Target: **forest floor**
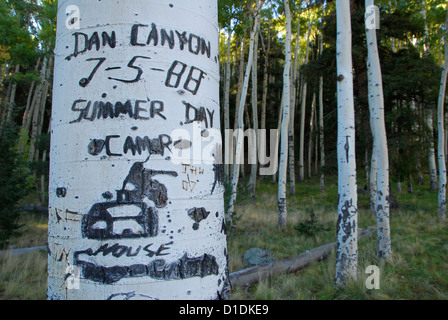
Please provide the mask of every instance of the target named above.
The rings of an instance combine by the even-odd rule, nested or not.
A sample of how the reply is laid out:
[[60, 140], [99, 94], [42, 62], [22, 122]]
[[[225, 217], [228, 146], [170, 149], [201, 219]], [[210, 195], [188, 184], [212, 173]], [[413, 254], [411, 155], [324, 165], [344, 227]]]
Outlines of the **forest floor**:
[[[376, 256], [376, 233], [359, 239], [358, 279], [343, 287], [334, 287], [335, 263], [335, 249], [325, 260], [313, 263], [299, 272], [271, 277], [247, 288], [237, 287], [232, 289], [231, 300], [290, 300], [379, 299], [403, 299], [412, 300], [435, 299], [448, 300], [448, 264], [446, 260], [448, 253], [448, 223], [438, 223], [437, 218], [437, 191], [429, 191], [429, 183], [426, 179], [426, 185], [416, 186], [411, 194], [404, 190], [395, 196], [400, 207], [391, 211], [390, 218], [393, 256], [387, 263]], [[277, 227], [277, 186], [268, 179], [258, 181], [255, 202], [251, 202], [249, 193], [244, 191], [244, 179], [242, 179], [235, 213], [232, 218], [233, 226], [228, 231], [229, 270], [233, 272], [244, 269], [243, 256], [245, 251], [252, 248], [259, 248], [269, 251], [278, 259], [293, 257], [313, 248], [336, 241], [337, 197], [336, 177], [327, 179], [325, 192], [320, 192], [318, 178], [296, 183], [296, 194], [288, 197], [288, 226], [280, 231]], [[45, 249], [16, 256], [5, 254], [0, 255], [0, 299], [21, 299], [42, 300], [46, 298], [47, 255]], [[22, 216], [23, 228], [22, 236], [13, 240], [14, 248], [45, 246], [47, 239], [47, 217], [29, 213]], [[360, 191], [358, 196], [359, 228], [376, 225], [376, 220], [369, 212], [369, 195]], [[367, 289], [366, 281], [370, 273], [366, 273], [366, 268], [371, 265], [377, 266], [380, 272], [378, 289]], [[358, 187], [363, 188], [362, 182], [358, 181]]]

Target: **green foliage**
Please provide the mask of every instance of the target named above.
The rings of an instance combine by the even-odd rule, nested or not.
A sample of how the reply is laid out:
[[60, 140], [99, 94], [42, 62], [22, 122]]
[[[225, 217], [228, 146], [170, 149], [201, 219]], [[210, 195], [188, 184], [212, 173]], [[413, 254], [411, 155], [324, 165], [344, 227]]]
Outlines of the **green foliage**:
[[303, 222], [299, 222], [294, 228], [296, 230], [301, 234], [305, 235], [306, 236], [314, 236], [318, 233], [322, 231], [327, 231], [330, 229], [326, 227], [323, 224], [318, 221], [313, 209], [310, 210], [309, 218]]
[[25, 196], [32, 185], [32, 179], [28, 169], [27, 153], [19, 148], [24, 145], [23, 136], [19, 136], [17, 128], [13, 124], [6, 123], [0, 130], [0, 150], [2, 150], [2, 155], [0, 158], [0, 246], [4, 246], [12, 236], [17, 235], [17, 230], [20, 226], [17, 222], [19, 215], [17, 207], [18, 202]]

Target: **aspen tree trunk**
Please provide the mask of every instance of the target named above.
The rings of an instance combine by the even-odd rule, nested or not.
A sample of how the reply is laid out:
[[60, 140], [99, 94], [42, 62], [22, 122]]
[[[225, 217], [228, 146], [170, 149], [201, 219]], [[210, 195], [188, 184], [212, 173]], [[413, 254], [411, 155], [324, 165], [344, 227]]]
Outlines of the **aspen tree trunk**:
[[[370, 66], [368, 75], [371, 79], [371, 90], [373, 106], [373, 127], [374, 137], [377, 154], [377, 188], [376, 193], [377, 197], [376, 204], [376, 209], [378, 236], [378, 256], [382, 258], [389, 259], [392, 253], [391, 246], [389, 215], [390, 202], [389, 167], [389, 161], [386, 130], [385, 126], [384, 105], [382, 77], [377, 44], [376, 33], [376, 28], [368, 28], [366, 25], [366, 37], [368, 52], [368, 62]], [[374, 0], [365, 0], [366, 8], [374, 5]]]
[[250, 42], [248, 60], [246, 67], [240, 100], [239, 99], [238, 116], [238, 127], [236, 144], [232, 179], [231, 186], [231, 192], [227, 214], [227, 221], [231, 221], [231, 215], [234, 211], [234, 208], [237, 196], [237, 189], [239, 177], [240, 166], [239, 164], [243, 161], [242, 155], [244, 151], [243, 149], [244, 137], [243, 133], [244, 131], [244, 112], [250, 76], [252, 68], [254, 49], [254, 43], [257, 30], [259, 16], [258, 18], [259, 3], [258, 4], [252, 29], [250, 35]]
[[315, 110], [316, 100], [316, 96], [314, 92], [313, 94], [311, 108], [309, 136], [308, 151], [308, 177], [311, 178], [312, 176], [312, 154], [313, 144], [314, 124]]
[[[27, 98], [27, 102], [25, 110], [23, 115], [22, 122], [22, 128], [25, 128], [25, 125], [29, 116], [30, 116], [30, 110], [31, 104], [34, 88], [36, 84], [36, 81], [32, 81]], [[35, 67], [35, 71], [37, 71], [40, 64], [41, 58], [39, 57]]]
[[428, 160], [430, 175], [430, 190], [436, 190], [438, 189], [437, 174], [437, 170], [435, 157], [435, 153], [433, 137], [433, 112], [432, 108], [429, 108], [425, 111], [427, 112], [426, 119], [427, 127], [428, 125], [429, 135]]
[[[141, 299], [185, 299], [200, 300], [228, 298], [230, 286], [228, 277], [224, 210], [220, 131], [217, 2], [188, 0], [120, 1], [67, 0], [59, 2], [57, 25], [51, 139], [49, 195], [49, 218], [48, 299], [118, 300]], [[76, 19], [65, 12], [77, 12], [80, 23], [78, 28], [72, 28], [70, 22]]]
[[[53, 65], [53, 58], [52, 55], [49, 59], [49, 61], [45, 75], [43, 94], [42, 93], [41, 100], [39, 106], [39, 115], [37, 125], [36, 136], [37, 140], [42, 133], [42, 130], [44, 121], [46, 105], [47, 100], [48, 92], [50, 88], [50, 82]], [[40, 158], [39, 151], [40, 150], [36, 149], [34, 159], [36, 161]]]
[[[445, 133], [444, 137], [445, 141], [444, 147], [445, 153], [445, 163], [447, 162], [448, 150], [448, 130], [445, 125]], [[444, 122], [445, 124], [448, 120], [448, 114], [445, 113], [444, 118]]]
[[[258, 84], [257, 79], [258, 75], [257, 71], [258, 65], [258, 30], [259, 26], [257, 26], [254, 41], [254, 50], [252, 68], [252, 91], [251, 95], [252, 101], [252, 108], [253, 124], [254, 138], [251, 143], [250, 149], [255, 151], [254, 156], [251, 160], [251, 171], [249, 179], [249, 187], [251, 195], [251, 202], [254, 203], [255, 201], [255, 195], [257, 175], [257, 167], [258, 137]], [[256, 22], [259, 24], [259, 21]]]
[[[263, 39], [261, 32], [260, 33], [260, 37], [264, 54], [264, 58], [263, 81], [262, 96], [261, 107], [261, 111], [260, 128], [265, 131], [266, 127], [266, 109], [267, 101], [268, 87], [269, 75], [268, 71], [269, 57], [269, 53], [271, 44], [270, 29], [270, 20], [267, 32], [268, 32], [267, 37], [267, 43], [265, 47]], [[267, 147], [266, 143], [260, 143], [258, 147], [259, 147], [259, 154], [266, 155], [266, 147]], [[271, 154], [273, 154], [273, 150], [270, 150]], [[265, 139], [268, 137], [264, 134]], [[273, 176], [274, 178], [275, 174], [274, 172]]]
[[295, 143], [294, 139], [295, 133], [295, 118], [296, 98], [296, 94], [298, 86], [298, 81], [299, 77], [298, 72], [299, 59], [300, 37], [300, 11], [298, 17], [296, 39], [296, 43], [294, 51], [294, 65], [291, 72], [291, 84], [290, 95], [291, 99], [290, 108], [290, 120], [288, 134], [288, 155], [289, 175], [290, 191], [290, 195], [295, 195], [296, 192], [295, 187]]
[[376, 208], [377, 186], [377, 160], [378, 154], [375, 137], [374, 126], [374, 102], [373, 98], [372, 77], [370, 76], [370, 72], [371, 66], [369, 61], [367, 61], [367, 69], [368, 75], [367, 79], [368, 83], [368, 98], [370, 118], [370, 124], [372, 136], [372, 151], [370, 164], [369, 183], [370, 207], [371, 214], [376, 217]]
[[[263, 79], [263, 89], [262, 93], [261, 112], [261, 120], [260, 125], [261, 129], [266, 129], [266, 106], [267, 102], [268, 84], [269, 75], [268, 71], [269, 61], [269, 55], [271, 43], [270, 28], [270, 22], [269, 22], [267, 38], [267, 44], [265, 48], [263, 45], [265, 56], [264, 62]], [[265, 148], [265, 146], [261, 145], [261, 147]]]
[[[12, 83], [12, 87], [9, 99], [9, 104], [8, 111], [6, 119], [7, 122], [10, 122], [12, 119], [14, 111], [15, 105], [15, 101], [17, 86], [17, 81], [15, 81]], [[20, 70], [20, 66], [18, 63], [15, 67], [15, 76]]]
[[285, 55], [285, 63], [283, 77], [283, 98], [282, 111], [283, 109], [280, 143], [279, 179], [278, 180], [278, 226], [281, 228], [285, 228], [287, 223], [287, 205], [286, 200], [287, 178], [288, 141], [288, 129], [290, 113], [290, 106], [291, 100], [290, 96], [291, 84], [291, 37], [291, 18], [289, 1], [285, 0], [284, 4], [285, 8], [286, 22]]
[[[323, 99], [323, 76], [320, 76], [319, 81], [319, 133], [320, 155], [320, 191], [323, 192], [325, 191], [325, 176], [324, 172], [325, 162], [325, 157], [324, 134], [324, 122]], [[322, 56], [323, 50], [323, 38], [321, 33], [320, 38], [320, 53]]]
[[352, 279], [356, 279], [357, 274], [358, 252], [357, 229], [358, 229], [357, 216], [358, 211], [357, 206], [356, 158], [355, 155], [355, 130], [353, 84], [350, 6], [349, 1], [343, 0], [336, 0], [337, 37], [336, 42], [337, 84], [338, 122], [338, 139], [337, 146], [338, 168], [338, 208], [337, 231], [336, 272], [335, 279], [336, 285], [341, 285]]
[[244, 34], [241, 38], [240, 47], [239, 69], [238, 78], [238, 85], [236, 97], [236, 103], [234, 124], [234, 128], [237, 128], [239, 119], [238, 118], [239, 103], [241, 99], [242, 89], [243, 91], [244, 71], [245, 61], [244, 57], [245, 57], [244, 53], [245, 47], [245, 36]]
[[[245, 34], [241, 37], [240, 46], [239, 70], [238, 72], [238, 85], [236, 97], [236, 103], [234, 120], [234, 124], [233, 128], [236, 129], [238, 128], [239, 120], [239, 105], [243, 89], [244, 73], [244, 67], [245, 61], [244, 56], [245, 56], [244, 52], [245, 44]], [[230, 168], [231, 170], [231, 179], [233, 179], [233, 174], [235, 171], [235, 167], [237, 164], [237, 162], [234, 158]], [[232, 154], [235, 155], [236, 151], [236, 147], [237, 145], [235, 140], [232, 144], [234, 149]], [[238, 174], [239, 174], [239, 169], [237, 170]], [[244, 114], [244, 109], [243, 112]], [[239, 161], [238, 164], [239, 166]]]
[[[436, 163], [434, 146], [433, 129], [433, 110], [431, 106], [427, 109], [426, 121], [427, 119], [427, 124], [429, 131], [429, 137], [428, 158], [428, 162], [430, 174], [430, 190], [438, 190], [437, 173], [437, 168]], [[426, 1], [422, 1], [422, 12], [424, 23], [424, 29], [425, 35], [424, 37], [425, 41], [424, 48], [425, 52], [429, 52], [428, 31], [426, 20]]]
[[[282, 88], [280, 107], [278, 108], [279, 112], [277, 124], [277, 132], [281, 132], [282, 126], [282, 121], [283, 107], [284, 95], [283, 90]], [[277, 134], [276, 138], [276, 147], [274, 155], [275, 167], [276, 169], [278, 166], [279, 157], [278, 150], [279, 152], [278, 147], [280, 143], [281, 134]], [[277, 176], [278, 172], [275, 172], [272, 176], [272, 181], [274, 184], [277, 183]]]
[[[446, 144], [444, 140], [444, 109], [445, 97], [446, 85], [448, 73], [448, 40], [445, 36], [444, 42], [445, 60], [442, 72], [438, 102], [438, 148], [439, 179], [439, 191], [438, 196], [439, 210], [438, 217], [440, 221], [446, 220], [446, 191], [447, 177], [445, 157], [445, 151], [444, 149]], [[445, 31], [448, 27], [448, 7], [447, 9], [445, 27]]]
[[[301, 109], [300, 135], [299, 156], [299, 181], [304, 181], [304, 148], [305, 126], [306, 105], [307, 97], [307, 84], [304, 80], [302, 91], [301, 100], [302, 98]], [[306, 55], [304, 64], [308, 62], [309, 54], [309, 41], [311, 29], [311, 23], [312, 22], [308, 21], [308, 29], [306, 39]], [[310, 17], [308, 13], [308, 20], [310, 20]]]
[[42, 105], [42, 99], [44, 88], [46, 81], [46, 74], [48, 66], [48, 59], [49, 58], [45, 57], [43, 62], [41, 71], [40, 76], [41, 82], [36, 88], [35, 96], [33, 98], [33, 105], [32, 109], [33, 111], [30, 124], [31, 133], [30, 135], [30, 139], [29, 158], [31, 162], [34, 159], [36, 147], [36, 143], [38, 135], [38, 131], [39, 117]]
[[[230, 109], [229, 101], [230, 91], [231, 65], [231, 60], [230, 62], [231, 54], [231, 38], [232, 32], [229, 26], [228, 34], [227, 51], [226, 70], [225, 74], [226, 74], [224, 94], [224, 129], [229, 131], [230, 127], [230, 113], [229, 115]], [[226, 178], [229, 178], [229, 171], [230, 163], [224, 163], [224, 174]], [[225, 150], [228, 152], [233, 152], [233, 150]], [[228, 146], [228, 144], [225, 144], [226, 149]]]
[[34, 91], [30, 105], [29, 109], [24, 119], [23, 128], [28, 131], [30, 130], [32, 122], [33, 115], [34, 113], [34, 109], [36, 106], [36, 102], [37, 98], [40, 94], [41, 86], [41, 84], [37, 84], [34, 89]]

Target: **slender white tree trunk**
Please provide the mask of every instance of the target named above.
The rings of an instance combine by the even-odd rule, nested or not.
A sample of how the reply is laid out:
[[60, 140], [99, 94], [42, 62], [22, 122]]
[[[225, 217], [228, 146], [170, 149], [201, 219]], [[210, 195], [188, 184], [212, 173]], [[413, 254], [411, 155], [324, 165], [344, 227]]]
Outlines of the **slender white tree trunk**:
[[[447, 177], [445, 157], [445, 151], [444, 149], [446, 144], [444, 140], [444, 109], [445, 97], [446, 85], [448, 73], [448, 40], [445, 36], [444, 42], [445, 60], [440, 84], [440, 88], [438, 100], [438, 153], [439, 175], [439, 192], [438, 196], [439, 210], [438, 216], [440, 220], [446, 220], [446, 191]], [[448, 29], [448, 8], [447, 10], [446, 16], [445, 29]]]
[[[374, 137], [377, 154], [377, 193], [376, 209], [378, 236], [378, 256], [382, 258], [389, 259], [392, 253], [391, 246], [389, 215], [389, 209], [390, 205], [389, 200], [390, 193], [389, 186], [389, 162], [386, 130], [385, 126], [384, 105], [383, 90], [381, 68], [379, 58], [375, 28], [368, 28], [366, 24], [366, 36], [368, 51], [368, 62], [370, 66], [368, 75], [371, 79], [371, 90], [373, 106], [373, 127]], [[374, 5], [374, 0], [365, 0], [366, 8]]]
[[[265, 56], [264, 62], [263, 79], [263, 89], [262, 93], [261, 112], [261, 116], [260, 125], [261, 129], [266, 129], [266, 107], [267, 103], [268, 83], [269, 75], [268, 71], [269, 61], [269, 54], [271, 45], [270, 26], [270, 22], [269, 24], [267, 36], [267, 44], [265, 48], [263, 45]], [[265, 151], [265, 145], [259, 146], [263, 148], [263, 152]], [[260, 154], [265, 154], [265, 153], [260, 152], [262, 153]]]
[[[258, 145], [258, 93], [258, 82], [257, 80], [258, 74], [257, 70], [258, 66], [258, 31], [259, 27], [257, 25], [254, 41], [254, 50], [252, 68], [252, 91], [251, 95], [252, 103], [253, 128], [254, 136], [252, 141], [251, 150], [256, 150], [251, 160], [251, 171], [249, 179], [249, 187], [251, 195], [251, 200], [253, 204], [255, 201], [255, 196], [257, 175], [258, 163], [257, 159]], [[259, 21], [256, 22], [259, 23]]]
[[294, 139], [295, 133], [295, 120], [296, 98], [296, 91], [297, 93], [299, 74], [298, 69], [300, 57], [299, 54], [300, 50], [300, 13], [299, 11], [297, 26], [296, 39], [296, 43], [294, 51], [294, 65], [291, 71], [291, 82], [290, 97], [291, 101], [290, 106], [290, 120], [288, 132], [288, 155], [289, 175], [290, 191], [290, 195], [295, 195], [296, 191], [295, 182], [295, 143]]
[[[430, 174], [430, 190], [438, 190], [437, 173], [437, 168], [436, 164], [434, 144], [433, 131], [433, 110], [431, 106], [427, 110], [426, 118], [429, 131], [428, 162]], [[427, 21], [426, 14], [427, 16], [426, 7], [426, 1], [422, 1], [422, 12], [424, 23], [425, 41], [424, 48], [425, 52], [429, 52], [428, 29], [426, 19]]]
[[377, 166], [378, 152], [376, 144], [374, 126], [374, 104], [372, 82], [372, 77], [370, 76], [370, 72], [371, 66], [369, 61], [367, 61], [367, 69], [368, 75], [367, 79], [368, 83], [368, 99], [370, 118], [370, 124], [372, 136], [372, 149], [370, 165], [369, 182], [370, 208], [371, 214], [376, 217], [376, 209], [377, 187]]
[[[230, 109], [229, 101], [230, 91], [231, 65], [231, 40], [232, 32], [229, 26], [228, 34], [227, 51], [226, 70], [225, 74], [226, 74], [224, 94], [224, 129], [226, 130], [230, 129], [230, 113], [229, 115]], [[225, 177], [229, 178], [229, 163], [224, 163], [224, 171]], [[225, 150], [228, 152], [233, 152], [233, 150]], [[224, 145], [227, 149], [228, 144]]]
[[[49, 58], [45, 57], [43, 63], [40, 75], [41, 82], [36, 88], [36, 92], [33, 98], [33, 105], [32, 109], [33, 111], [31, 119], [31, 123], [29, 124], [31, 127], [29, 155], [29, 159], [31, 162], [34, 158], [36, 150], [36, 143], [39, 132], [38, 133], [39, 115], [41, 114], [42, 100], [45, 85], [46, 81], [46, 74], [48, 66], [48, 59]], [[28, 129], [28, 123], [25, 128]]]
[[[16, 104], [15, 101], [17, 86], [17, 81], [14, 81], [12, 84], [12, 88], [9, 99], [9, 104], [8, 111], [6, 119], [7, 122], [10, 122], [12, 120], [15, 107]], [[20, 70], [20, 66], [18, 63], [15, 67], [15, 75], [17, 75]]]
[[[244, 71], [244, 67], [245, 61], [244, 56], [245, 56], [244, 52], [245, 44], [245, 35], [241, 37], [240, 48], [239, 68], [238, 77], [238, 85], [236, 97], [236, 103], [234, 120], [234, 124], [233, 128], [237, 130], [239, 123], [239, 104], [241, 100], [241, 97], [243, 89], [244, 75], [245, 77]], [[231, 179], [233, 179], [233, 175], [235, 171], [235, 167], [237, 164], [234, 158], [230, 166], [231, 172]], [[232, 142], [233, 148], [234, 146], [233, 155], [237, 154], [236, 153], [236, 148], [237, 144]], [[240, 169], [237, 170], [238, 174], [239, 174]], [[241, 121], [244, 123], [244, 120]], [[244, 109], [243, 112], [244, 114]]]
[[278, 180], [278, 226], [281, 228], [285, 228], [287, 223], [287, 207], [286, 200], [287, 178], [288, 143], [288, 131], [290, 112], [291, 97], [290, 99], [291, 82], [291, 17], [289, 1], [285, 0], [286, 29], [285, 48], [285, 63], [283, 75], [283, 88], [282, 121], [280, 143], [279, 179]]
[[[262, 130], [266, 130], [266, 107], [267, 103], [268, 85], [269, 75], [268, 71], [269, 57], [269, 53], [271, 44], [270, 29], [270, 21], [267, 32], [267, 43], [265, 46], [263, 39], [261, 31], [260, 33], [260, 37], [263, 50], [264, 54], [264, 58], [263, 81], [262, 95], [261, 108], [261, 113], [260, 126]], [[259, 154], [266, 155], [266, 147], [267, 147], [266, 143], [260, 143], [258, 147], [259, 147]], [[270, 150], [271, 154], [273, 154], [273, 150]], [[275, 173], [271, 176], [275, 177]], [[266, 134], [264, 136], [266, 139]]]
[[[222, 174], [219, 109], [219, 79], [217, 1], [170, 0], [133, 1], [131, 6], [127, 1], [68, 0], [59, 2], [56, 39], [49, 188], [48, 299], [119, 299], [189, 299], [202, 300], [228, 298], [230, 286], [228, 278]], [[77, 11], [80, 28], [71, 28]]]
[[[325, 176], [324, 172], [325, 162], [325, 157], [324, 134], [324, 121], [323, 98], [323, 76], [320, 76], [319, 81], [319, 133], [320, 155], [320, 191], [323, 192], [325, 191]], [[320, 54], [324, 53], [323, 52], [323, 40], [321, 34], [320, 39]]]
[[[282, 89], [281, 99], [280, 102], [280, 106], [278, 109], [279, 111], [277, 125], [277, 133], [281, 132], [282, 128], [283, 108], [284, 94]], [[278, 147], [280, 143], [281, 134], [277, 134], [274, 155], [274, 168], [278, 168], [279, 155], [278, 153], [279, 149]], [[272, 181], [274, 184], [277, 183], [277, 170], [272, 176]]]
[[313, 94], [311, 108], [310, 123], [309, 121], [310, 126], [308, 149], [308, 177], [311, 178], [312, 176], [312, 155], [313, 143], [314, 125], [314, 121], [316, 105], [316, 96], [314, 92]]
[[308, 82], [304, 81], [302, 88], [301, 102], [300, 121], [299, 152], [299, 181], [304, 181], [304, 154], [305, 122], [306, 105], [307, 87], [307, 83]]
[[428, 126], [429, 133], [428, 160], [430, 175], [430, 190], [436, 190], [438, 189], [436, 160], [435, 159], [435, 152], [433, 134], [433, 112], [432, 108], [429, 108], [425, 111], [427, 112], [426, 119], [427, 126]]
[[[32, 81], [28, 94], [27, 98], [27, 102], [25, 110], [23, 115], [22, 122], [22, 128], [25, 128], [25, 123], [26, 125], [27, 120], [30, 116], [30, 111], [31, 103], [35, 85], [36, 85], [36, 81]], [[41, 58], [39, 57], [34, 70], [37, 71], [39, 67], [41, 60]]]
[[242, 160], [244, 137], [243, 133], [244, 131], [244, 112], [250, 76], [252, 67], [254, 51], [254, 44], [256, 32], [257, 32], [258, 20], [259, 19], [258, 14], [255, 14], [254, 24], [251, 31], [250, 36], [250, 42], [248, 60], [244, 77], [241, 96], [239, 101], [238, 114], [238, 128], [236, 145], [235, 149], [235, 153], [232, 179], [231, 186], [231, 193], [228, 207], [227, 216], [227, 220], [230, 221], [231, 219], [231, 215], [234, 211], [234, 208], [237, 196], [237, 188], [238, 184], [240, 167], [239, 163], [241, 163], [243, 159]]
[[357, 192], [355, 146], [355, 130], [353, 84], [350, 6], [349, 1], [343, 0], [336, 0], [337, 37], [336, 41], [337, 83], [338, 117], [338, 139], [337, 146], [338, 168], [338, 209], [337, 232], [336, 271], [335, 281], [338, 286], [346, 283], [351, 279], [356, 279], [358, 259], [358, 250], [357, 231], [358, 227], [357, 218]]
[[[304, 148], [305, 126], [306, 100], [307, 94], [307, 84], [304, 80], [302, 91], [301, 100], [302, 98], [301, 109], [300, 135], [299, 154], [299, 181], [304, 181]], [[308, 21], [308, 27], [306, 42], [306, 52], [305, 63], [309, 62], [308, 61], [309, 55], [309, 41], [311, 29], [311, 23], [312, 22]], [[310, 19], [309, 14], [308, 15], [308, 20]]]

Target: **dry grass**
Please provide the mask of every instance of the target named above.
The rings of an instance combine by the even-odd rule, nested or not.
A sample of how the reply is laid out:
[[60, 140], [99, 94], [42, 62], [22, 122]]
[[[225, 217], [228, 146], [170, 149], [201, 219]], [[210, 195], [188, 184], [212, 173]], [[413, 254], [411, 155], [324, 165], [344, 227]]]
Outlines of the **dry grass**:
[[[426, 186], [415, 187], [413, 194], [404, 193], [396, 195], [401, 207], [391, 212], [392, 245], [393, 255], [391, 260], [386, 262], [376, 258], [376, 236], [360, 238], [359, 244], [358, 279], [342, 287], [334, 287], [335, 263], [335, 255], [334, 251], [326, 260], [312, 264], [300, 272], [272, 277], [248, 288], [234, 288], [230, 299], [237, 300], [259, 299], [266, 300], [290, 300], [305, 299], [309, 300], [370, 299], [380, 300], [401, 299], [448, 299], [448, 265], [445, 260], [448, 255], [448, 224], [437, 223], [437, 193], [428, 191]], [[245, 268], [242, 257], [246, 250], [256, 247], [270, 251], [278, 259], [291, 257], [318, 246], [335, 241], [336, 203], [337, 192], [335, 183], [327, 182], [327, 191], [323, 193], [319, 192], [317, 180], [297, 184], [297, 192], [295, 196], [288, 196], [288, 226], [282, 230], [277, 229], [277, 187], [269, 182], [257, 184], [257, 198], [253, 205], [249, 199], [239, 198], [234, 219], [234, 227], [229, 230], [228, 237], [229, 267], [231, 272]], [[4, 255], [0, 256], [0, 299], [45, 299], [46, 292], [47, 256], [45, 252], [33, 252], [20, 256]], [[47, 239], [47, 230], [46, 219], [30, 215], [22, 217], [25, 223], [23, 237], [14, 240], [15, 247], [44, 246]], [[328, 228], [310, 236], [299, 233], [294, 227], [308, 218], [312, 209], [319, 223]], [[368, 200], [366, 195], [359, 195], [359, 228], [377, 224], [367, 209]], [[365, 284], [366, 279], [365, 268], [370, 265], [377, 265], [380, 270], [380, 290], [367, 290]]]
[[[47, 274], [47, 255], [46, 251], [36, 251], [20, 255], [12, 255], [11, 251], [6, 253], [0, 254], [0, 299], [40, 300], [46, 298]], [[38, 246], [45, 246], [47, 241], [47, 232], [48, 228], [47, 221], [45, 217], [29, 214], [24, 214], [21, 218], [20, 224], [23, 224], [21, 236], [12, 240], [13, 248], [22, 248]]]
[[[394, 299], [440, 299], [444, 300], [448, 298], [448, 265], [445, 258], [448, 252], [448, 224], [437, 223], [437, 192], [431, 192], [424, 186], [420, 187], [416, 186], [413, 194], [402, 193], [396, 196], [402, 208], [391, 211], [392, 246], [393, 252], [392, 260], [386, 262], [378, 258], [376, 252], [376, 234], [369, 238], [361, 238], [359, 242], [358, 279], [340, 288], [334, 286], [335, 266], [335, 251], [324, 261], [312, 264], [300, 272], [272, 277], [248, 288], [234, 288], [231, 298], [236, 300], [247, 299], [305, 299], [309, 300], [336, 299], [389, 300]], [[235, 228], [231, 230], [228, 237], [231, 272], [243, 269], [242, 256], [247, 249], [257, 247], [270, 251], [279, 259], [297, 255], [307, 250], [336, 240], [335, 224], [336, 218], [336, 207], [333, 201], [337, 194], [336, 185], [328, 185], [325, 193], [319, 193], [317, 182], [308, 182], [304, 184], [298, 184], [297, 195], [288, 197], [288, 227], [284, 230], [277, 229], [276, 187], [268, 185], [260, 185], [255, 205], [247, 201], [239, 203], [236, 209], [240, 217]], [[320, 223], [329, 227], [329, 231], [322, 231], [310, 237], [299, 234], [293, 227], [309, 215], [310, 209], [314, 211]], [[359, 195], [359, 228], [376, 224], [376, 219], [369, 214], [367, 195]], [[380, 289], [367, 290], [365, 283], [368, 276], [365, 272], [368, 265], [377, 265], [380, 270]]]

